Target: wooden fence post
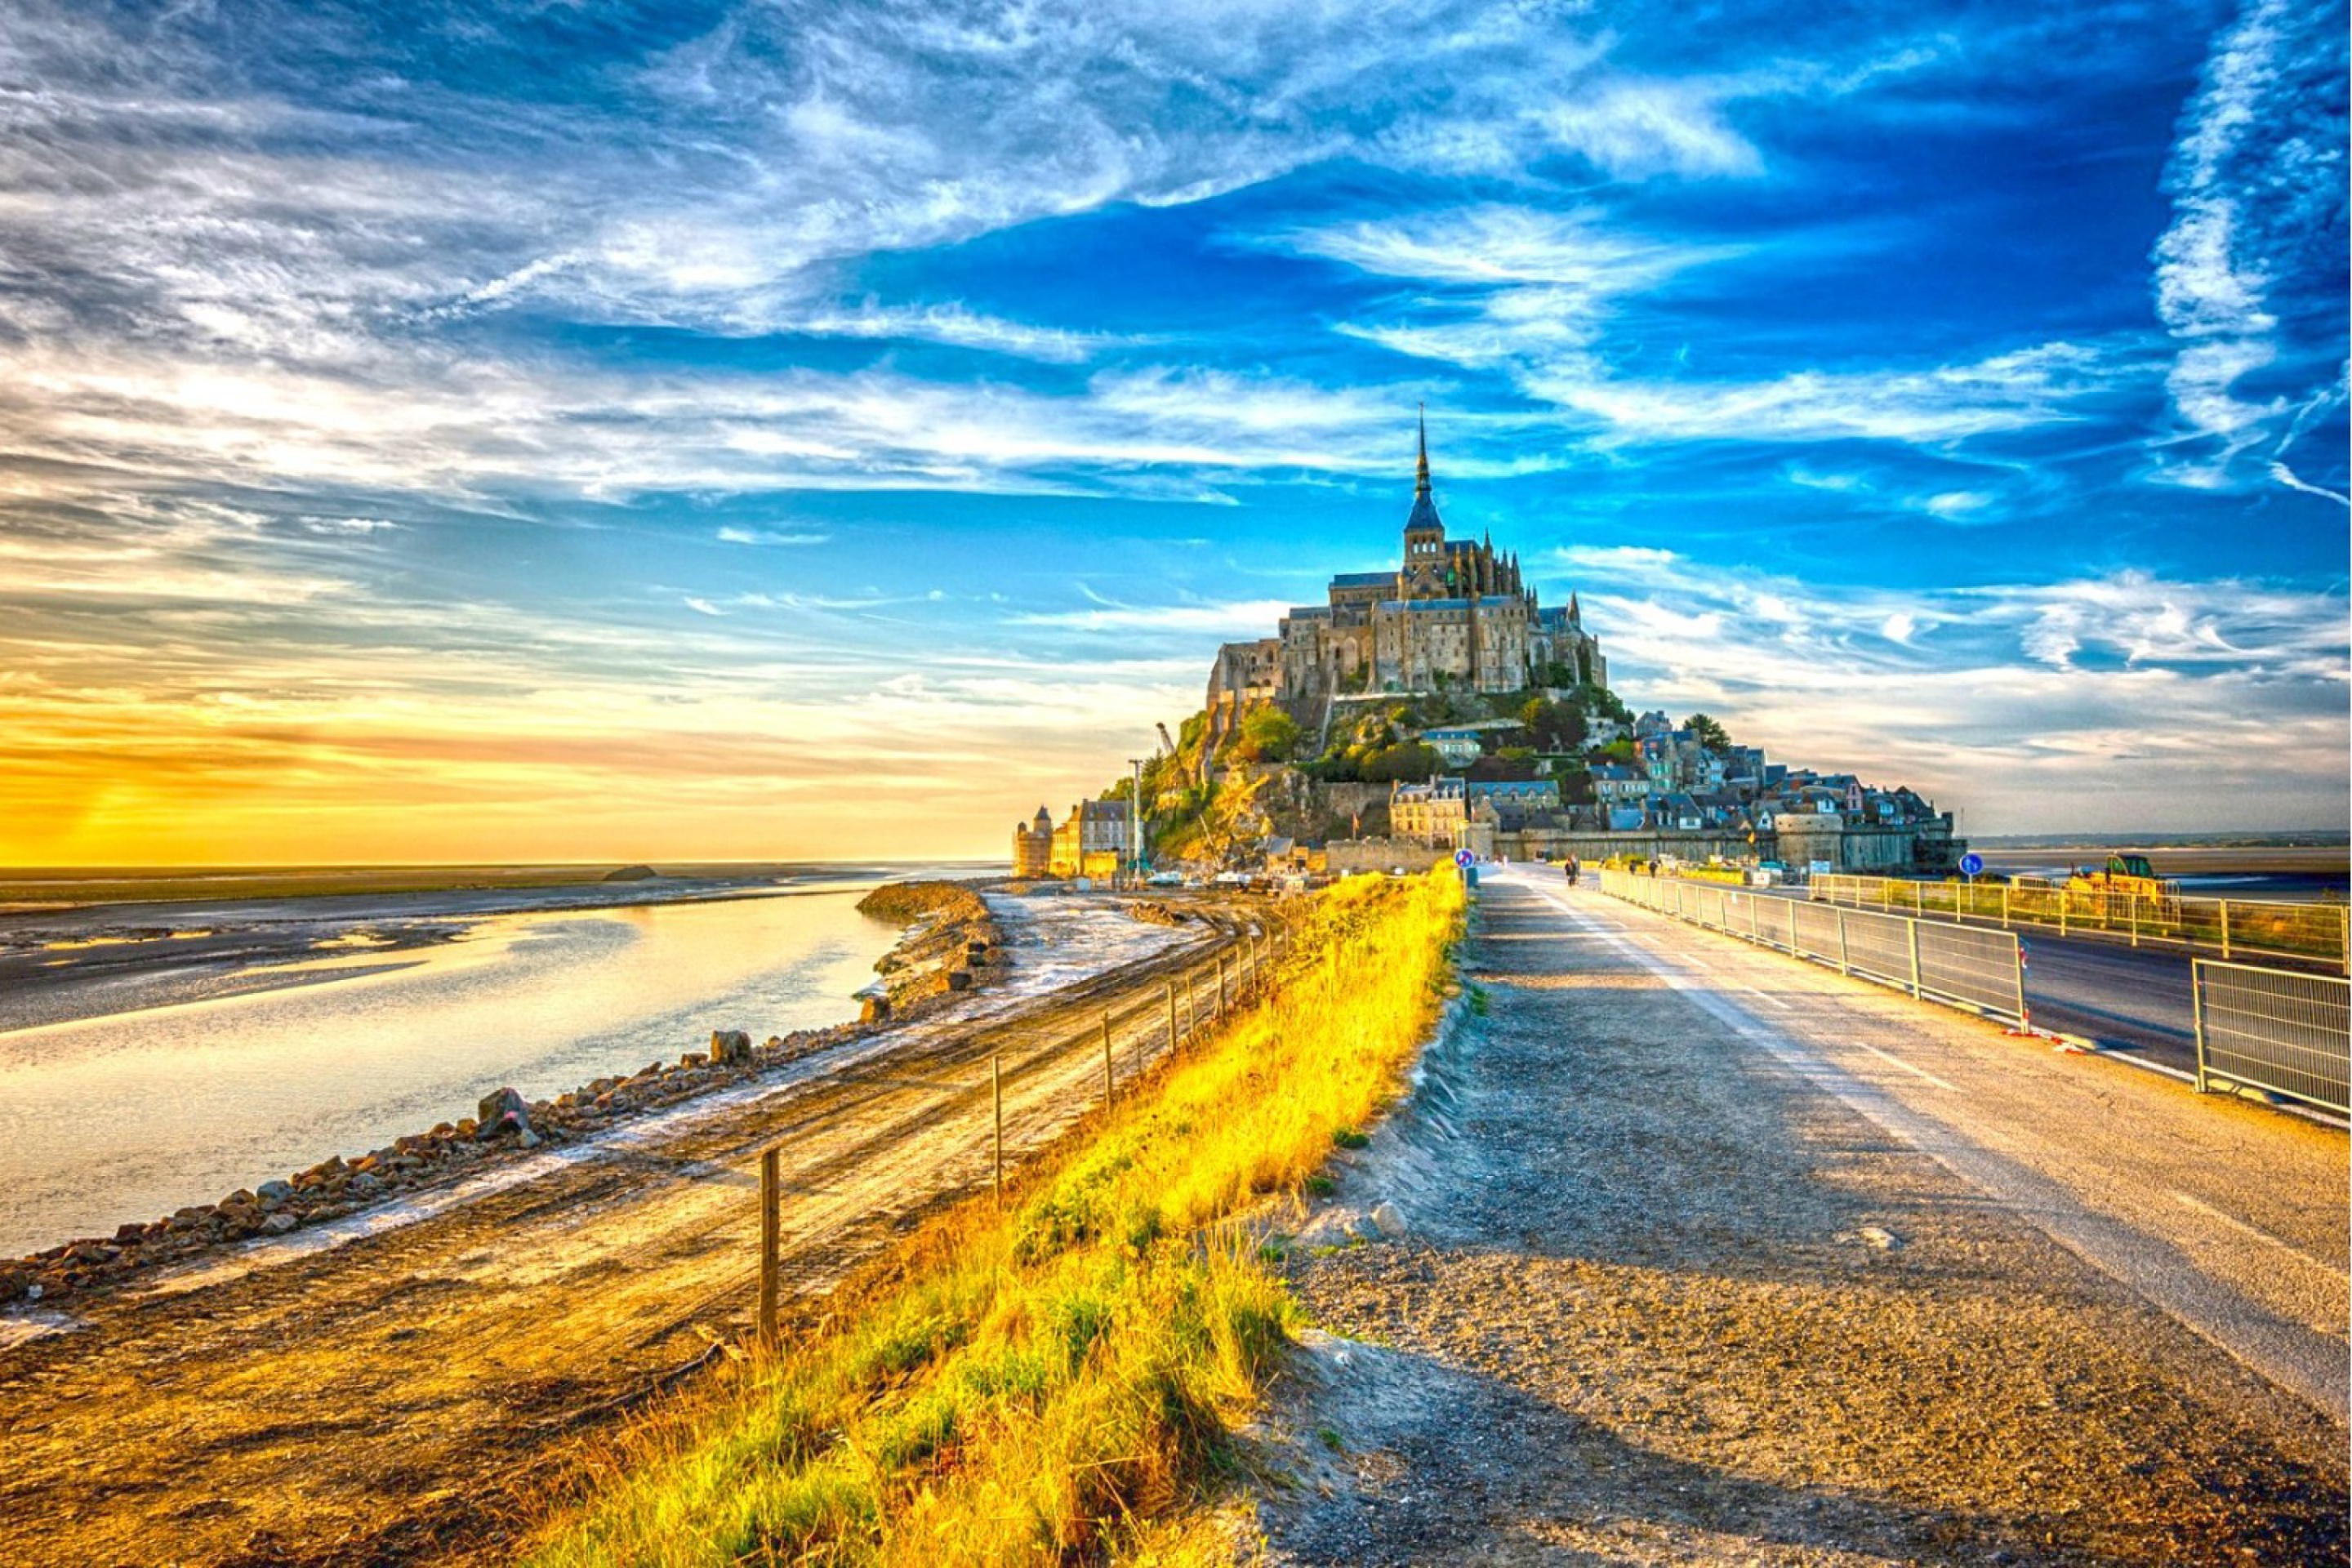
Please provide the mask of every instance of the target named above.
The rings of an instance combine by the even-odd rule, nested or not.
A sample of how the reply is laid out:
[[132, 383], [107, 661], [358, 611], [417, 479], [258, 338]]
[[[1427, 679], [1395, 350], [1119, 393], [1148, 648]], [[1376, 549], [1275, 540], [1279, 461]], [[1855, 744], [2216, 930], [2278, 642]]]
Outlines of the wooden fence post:
[[1111, 1103], [1115, 1096], [1115, 1083], [1113, 1068], [1113, 1047], [1110, 1015], [1106, 1010], [1101, 1016], [1101, 1036], [1106, 1107]]
[[780, 1151], [772, 1145], [761, 1152], [760, 1168], [761, 1230], [757, 1332], [760, 1348], [772, 1352], [778, 1338], [780, 1233]]
[[1172, 1053], [1179, 1042], [1175, 985], [1172, 978], [1165, 983], [1167, 1016], [1168, 1047]]
[[1004, 1157], [1003, 1151], [1003, 1119], [1000, 1053], [992, 1053], [991, 1058], [992, 1085], [994, 1123], [994, 1155], [993, 1185], [996, 1201], [1001, 1207], [1003, 1198]]

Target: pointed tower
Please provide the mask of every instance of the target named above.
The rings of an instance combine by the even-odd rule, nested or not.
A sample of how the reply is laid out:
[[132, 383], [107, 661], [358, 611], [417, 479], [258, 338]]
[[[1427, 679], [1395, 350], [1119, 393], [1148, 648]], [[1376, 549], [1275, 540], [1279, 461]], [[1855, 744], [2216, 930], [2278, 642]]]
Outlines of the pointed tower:
[[1401, 580], [1404, 598], [1434, 597], [1443, 594], [1445, 571], [1444, 529], [1433, 501], [1427, 448], [1424, 408], [1419, 422], [1418, 450], [1414, 502], [1404, 529], [1404, 562]]
[[1580, 612], [1576, 593], [1572, 592], [1567, 614], [1569, 621], [1573, 625], [1580, 626]]

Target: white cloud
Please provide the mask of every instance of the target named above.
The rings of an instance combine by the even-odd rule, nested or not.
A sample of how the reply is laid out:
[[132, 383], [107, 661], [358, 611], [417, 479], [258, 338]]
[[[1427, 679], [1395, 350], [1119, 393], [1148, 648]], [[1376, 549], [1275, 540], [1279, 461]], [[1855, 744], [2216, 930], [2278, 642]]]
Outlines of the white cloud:
[[1703, 81], [1612, 79], [1541, 114], [1541, 125], [1556, 146], [1581, 154], [1608, 174], [1623, 179], [1664, 174], [1749, 176], [1763, 172], [1759, 151], [1724, 123], [1715, 92]]
[[2173, 581], [2145, 573], [1952, 589], [1827, 588], [1751, 572], [1705, 567], [1668, 552], [1570, 548], [1558, 557], [1581, 593], [1587, 624], [1602, 628], [1615, 684], [1638, 704], [1729, 716], [1737, 739], [1765, 744], [1778, 760], [1854, 768], [1875, 779], [1921, 787], [1977, 832], [2320, 826], [2341, 816], [2344, 756], [2352, 738], [2346, 713], [2347, 607], [2344, 596], [2231, 580]]
[[794, 547], [821, 545], [829, 542], [832, 535], [814, 532], [792, 532], [732, 526], [721, 526], [715, 534], [720, 542], [754, 546]]
[[[2179, 347], [2166, 382], [2174, 416], [2194, 439], [2157, 447], [2158, 477], [2200, 489], [2231, 489], [2242, 482], [2236, 460], [2250, 449], [2271, 444], [2271, 455], [2252, 469], [2296, 490], [2343, 502], [2345, 497], [2299, 479], [2282, 459], [2302, 428], [2298, 406], [2331, 395], [2342, 381], [2339, 324], [2327, 366], [2304, 368], [2304, 396], [2245, 392], [2243, 385], [2281, 365], [2281, 314], [2325, 268], [2340, 276], [2345, 163], [2340, 101], [2346, 47], [2340, 19], [2286, 0], [2250, 0], [2234, 24], [2217, 38], [2166, 174], [2175, 217], [2154, 248], [2152, 280], [2158, 315]], [[2340, 323], [2341, 288], [2326, 289], [2326, 310]]]
[[1089, 632], [1141, 631], [1226, 637], [1235, 639], [1272, 636], [1290, 605], [1281, 600], [1255, 600], [1213, 604], [1183, 603], [1156, 606], [1103, 603], [1086, 610], [1018, 613], [1006, 618], [1013, 625]]
[[1600, 422], [1609, 434], [1623, 439], [1805, 442], [1863, 439], [1935, 445], [2077, 418], [2074, 405], [2111, 390], [2120, 374], [2099, 351], [2084, 345], [2054, 342], [1978, 361], [1922, 370], [1809, 371], [1753, 382], [1629, 381], [1600, 374], [1549, 373], [1529, 377], [1529, 391]]

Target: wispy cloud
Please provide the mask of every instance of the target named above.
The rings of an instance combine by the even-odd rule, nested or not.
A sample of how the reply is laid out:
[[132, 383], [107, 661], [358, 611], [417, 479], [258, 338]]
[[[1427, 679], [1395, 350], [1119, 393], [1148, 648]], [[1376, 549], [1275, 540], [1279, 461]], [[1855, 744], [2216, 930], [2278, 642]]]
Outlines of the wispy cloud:
[[[2341, 802], [2344, 752], [2352, 736], [2345, 713], [2346, 609], [2343, 596], [2228, 579], [2185, 583], [2135, 571], [2054, 582], [1942, 589], [1832, 588], [1747, 570], [1706, 566], [1672, 552], [1569, 548], [1559, 561], [1580, 584], [1587, 622], [1610, 626], [1612, 675], [1677, 711], [1736, 712], [1740, 734], [1783, 758], [1837, 763], [1903, 779], [1966, 811], [1983, 831], [2082, 830], [2116, 820], [2184, 827], [2216, 819], [2215, 807], [2246, 826], [2324, 824]], [[2148, 752], [2165, 758], [2160, 776], [2147, 771]]]
[[2175, 417], [2200, 440], [2158, 449], [2162, 470], [2181, 484], [2214, 489], [2241, 482], [2236, 459], [2255, 448], [2268, 459], [2248, 466], [2292, 489], [2345, 502], [2344, 495], [2300, 479], [2287, 461], [2302, 409], [2315, 400], [2336, 401], [2344, 378], [2341, 337], [2319, 363], [2281, 365], [2282, 357], [2305, 346], [2281, 337], [2282, 315], [2309, 306], [2315, 286], [2339, 308], [2343, 293], [2344, 80], [2347, 58], [2341, 17], [2285, 0], [2252, 0], [2216, 41], [2165, 177], [2174, 199], [2174, 221], [2155, 246], [2153, 279], [2158, 312], [2178, 345], [2167, 384]]
[[1080, 610], [1017, 613], [1006, 618], [1013, 625], [1094, 632], [1150, 632], [1234, 638], [1269, 637], [1289, 606], [1282, 600], [1254, 600], [1213, 604], [1183, 603], [1156, 605], [1106, 604]]
[[719, 527], [715, 537], [721, 542], [751, 546], [798, 547], [820, 545], [830, 542], [831, 535], [826, 533], [782, 531], [730, 525]]
[[1979, 361], [1922, 369], [1796, 373], [1754, 382], [1637, 381], [1555, 374], [1536, 378], [1531, 389], [1564, 408], [1594, 417], [1617, 439], [1812, 442], [1862, 439], [1934, 445], [2083, 418], [2083, 405], [2114, 390], [2121, 370], [2115, 358], [2093, 346], [2059, 342], [2007, 353]]

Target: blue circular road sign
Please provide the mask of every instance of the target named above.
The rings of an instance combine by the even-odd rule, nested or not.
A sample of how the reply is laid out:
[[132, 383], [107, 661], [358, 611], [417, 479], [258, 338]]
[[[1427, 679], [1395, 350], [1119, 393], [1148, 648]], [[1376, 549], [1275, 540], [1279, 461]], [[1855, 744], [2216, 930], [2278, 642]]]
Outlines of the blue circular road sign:
[[1974, 852], [1964, 854], [1959, 862], [1959, 868], [1964, 875], [1973, 877], [1979, 875], [1984, 869], [1984, 862], [1981, 856]]
[[1462, 868], [1467, 868], [1475, 864], [1475, 857], [1470, 850], [1465, 848], [1457, 850], [1454, 858], [1456, 865]]

